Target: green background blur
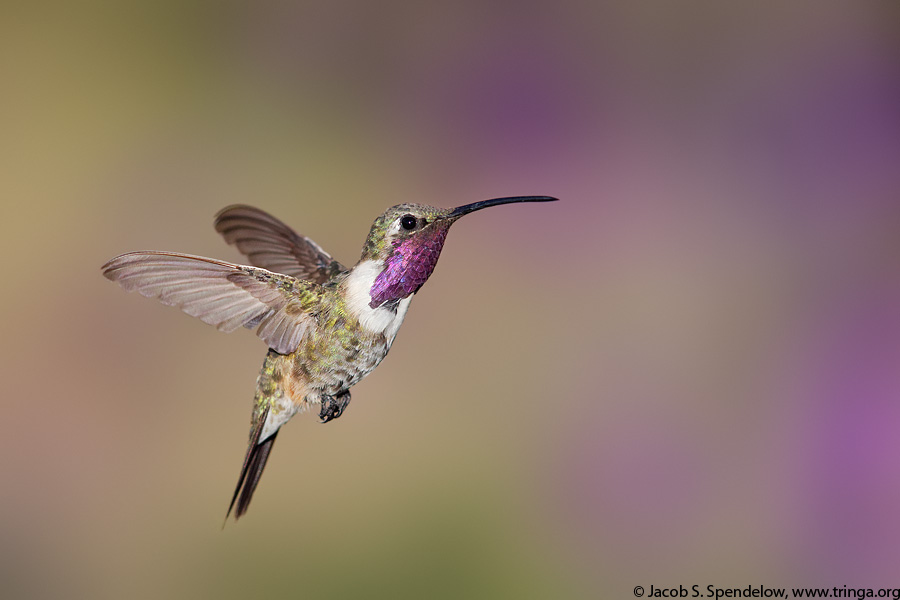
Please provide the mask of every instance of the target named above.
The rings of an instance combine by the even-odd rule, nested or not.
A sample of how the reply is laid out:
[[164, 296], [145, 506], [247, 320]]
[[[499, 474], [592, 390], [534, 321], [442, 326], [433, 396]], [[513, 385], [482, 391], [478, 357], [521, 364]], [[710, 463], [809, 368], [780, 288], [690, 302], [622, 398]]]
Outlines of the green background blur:
[[[519, 2], [9, 2], [0, 9], [0, 239], [4, 257], [0, 471], [0, 584], [5, 598], [630, 598], [635, 585], [900, 587], [900, 64], [900, 11], [890, 2]], [[446, 206], [520, 194], [551, 194], [561, 203], [496, 207], [456, 224], [434, 277], [418, 295], [388, 360], [355, 389], [348, 414], [326, 427], [307, 414], [284, 429], [247, 517], [220, 529], [244, 453], [254, 381], [266, 348], [247, 331], [226, 336], [176, 310], [122, 291], [100, 276], [100, 265], [125, 250], [162, 249], [239, 260], [211, 229], [212, 215], [228, 203], [251, 203], [273, 213], [349, 264], [355, 261], [372, 220], [388, 205], [411, 201]]]

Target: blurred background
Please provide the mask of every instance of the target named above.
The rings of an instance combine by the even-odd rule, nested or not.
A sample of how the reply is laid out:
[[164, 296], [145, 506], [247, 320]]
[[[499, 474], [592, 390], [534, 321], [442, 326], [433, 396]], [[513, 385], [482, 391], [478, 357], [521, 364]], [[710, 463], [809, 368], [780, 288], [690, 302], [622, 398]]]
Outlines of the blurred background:
[[[900, 587], [900, 197], [900, 11], [895, 3], [745, 2], [226, 2], [170, 1], [6, 3], [0, 11], [0, 193], [4, 207], [0, 231], [8, 272], [3, 289], [0, 468], [0, 581], [8, 598], [629, 598], [635, 585]], [[123, 291], [100, 276], [100, 265], [122, 251], [161, 249], [239, 260], [211, 228], [214, 213], [230, 203], [251, 203], [275, 214], [349, 264], [355, 262], [372, 220], [388, 205], [411, 201], [450, 207], [499, 195], [558, 195], [561, 203], [505, 206], [472, 215], [454, 227], [435, 275], [417, 296], [388, 360], [356, 388], [347, 415], [325, 427], [309, 414], [284, 429], [247, 517], [221, 528], [245, 449], [254, 384], [266, 348], [248, 331], [226, 336], [176, 310]]]

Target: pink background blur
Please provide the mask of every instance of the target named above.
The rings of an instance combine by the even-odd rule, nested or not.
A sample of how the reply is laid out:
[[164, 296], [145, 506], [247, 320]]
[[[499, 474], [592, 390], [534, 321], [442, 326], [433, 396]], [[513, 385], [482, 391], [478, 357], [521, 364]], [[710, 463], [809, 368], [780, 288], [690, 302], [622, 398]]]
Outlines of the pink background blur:
[[[890, 2], [624, 2], [620, 3], [214, 2], [169, 0], [125, 3], [32, 3], [0, 9], [0, 191], [4, 258], [0, 464], [0, 584], [6, 598], [630, 598], [635, 585], [900, 587], [900, 9]], [[239, 260], [211, 228], [213, 214], [229, 203], [257, 204], [309, 235], [344, 262], [354, 263], [372, 220], [388, 205], [410, 201], [446, 206], [519, 194], [551, 194], [562, 202], [494, 208], [456, 224], [434, 276], [418, 295], [388, 360], [356, 388], [346, 416], [324, 427], [307, 415], [284, 429], [247, 518], [220, 529], [245, 449], [251, 398], [265, 347], [247, 331], [226, 336], [172, 308], [126, 293], [100, 276], [100, 265], [125, 250], [162, 249]]]

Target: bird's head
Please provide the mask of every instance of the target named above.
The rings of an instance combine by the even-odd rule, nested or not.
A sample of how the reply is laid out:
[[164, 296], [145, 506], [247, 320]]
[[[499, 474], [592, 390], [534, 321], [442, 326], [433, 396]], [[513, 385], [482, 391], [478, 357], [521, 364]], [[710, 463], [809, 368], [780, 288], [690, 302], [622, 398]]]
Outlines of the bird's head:
[[370, 307], [376, 308], [390, 302], [395, 302], [416, 292], [433, 272], [443, 247], [449, 227], [464, 215], [487, 207], [518, 202], [543, 202], [557, 200], [546, 196], [522, 196], [492, 199], [449, 209], [439, 208], [417, 204], [401, 204], [388, 209], [376, 219], [367, 238], [360, 261], [372, 261], [380, 267], [370, 291]]

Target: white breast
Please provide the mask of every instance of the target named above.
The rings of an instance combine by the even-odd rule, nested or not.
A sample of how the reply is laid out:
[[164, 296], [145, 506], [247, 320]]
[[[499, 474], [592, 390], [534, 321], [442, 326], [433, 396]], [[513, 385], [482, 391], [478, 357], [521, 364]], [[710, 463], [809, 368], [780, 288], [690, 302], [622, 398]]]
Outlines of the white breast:
[[366, 260], [356, 265], [344, 283], [346, 292], [346, 301], [349, 312], [358, 319], [363, 329], [372, 334], [384, 334], [390, 346], [405, 316], [412, 298], [412, 294], [399, 302], [396, 311], [381, 307], [372, 309], [369, 304], [371, 300], [370, 292], [375, 280], [383, 268], [383, 262], [372, 260]]

